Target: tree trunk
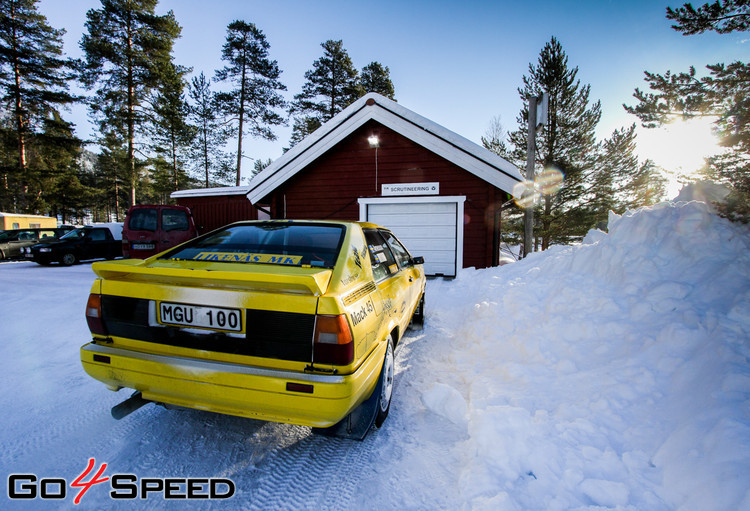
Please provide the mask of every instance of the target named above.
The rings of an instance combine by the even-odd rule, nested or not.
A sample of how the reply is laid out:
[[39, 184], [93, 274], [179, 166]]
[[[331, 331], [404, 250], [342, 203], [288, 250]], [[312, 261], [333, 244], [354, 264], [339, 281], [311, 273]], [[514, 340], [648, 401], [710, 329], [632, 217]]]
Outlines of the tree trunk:
[[128, 152], [127, 156], [130, 186], [130, 205], [136, 205], [136, 186], [137, 180], [134, 151], [135, 125], [135, 99], [132, 55], [133, 51], [132, 29], [131, 16], [132, 12], [129, 11], [127, 25], [128, 38], [127, 47], [128, 51], [127, 90], [127, 118]]

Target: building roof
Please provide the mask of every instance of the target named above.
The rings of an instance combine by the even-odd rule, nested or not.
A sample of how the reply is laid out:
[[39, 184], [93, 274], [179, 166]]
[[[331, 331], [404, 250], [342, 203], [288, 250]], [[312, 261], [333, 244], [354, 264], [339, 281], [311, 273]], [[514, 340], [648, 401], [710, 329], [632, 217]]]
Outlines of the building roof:
[[488, 150], [389, 99], [375, 93], [369, 93], [353, 103], [291, 149], [254, 177], [247, 187], [247, 195], [252, 203], [257, 203], [329, 150], [342, 140], [369, 120], [374, 120], [482, 179], [507, 193], [512, 193], [513, 186], [523, 179], [521, 172], [516, 166]]
[[170, 194], [171, 198], [216, 196], [237, 195], [246, 195], [249, 190], [249, 186], [232, 186], [228, 187], [201, 188], [176, 191]]

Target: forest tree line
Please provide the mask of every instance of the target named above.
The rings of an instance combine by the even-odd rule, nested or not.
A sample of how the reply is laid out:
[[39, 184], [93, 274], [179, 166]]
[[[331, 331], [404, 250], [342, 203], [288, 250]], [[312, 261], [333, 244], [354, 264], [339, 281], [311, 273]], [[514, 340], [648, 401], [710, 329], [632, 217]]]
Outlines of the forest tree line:
[[[292, 124], [291, 147], [368, 91], [396, 99], [389, 68], [375, 60], [358, 70], [339, 39], [321, 43], [322, 54], [305, 74], [303, 89], [288, 99], [280, 67], [261, 28], [241, 19], [229, 23], [220, 53], [223, 67], [213, 71], [211, 76], [175, 62], [172, 49], [182, 30], [173, 13], [157, 14], [158, 0], [101, 0], [101, 7], [87, 12], [80, 59], [66, 58], [62, 42], [63, 31], [50, 26], [37, 7], [38, 0], [0, 0], [0, 211], [58, 215], [65, 221], [79, 221], [89, 215], [95, 220], [121, 219], [130, 204], [168, 202], [171, 192], [182, 189], [240, 184], [241, 167], [248, 162], [242, 142], [247, 137], [276, 140], [275, 127]], [[590, 100], [590, 86], [581, 83], [560, 42], [552, 36], [517, 89], [525, 106], [530, 95], [549, 94], [549, 121], [537, 138], [536, 165], [539, 174], [546, 168], [558, 168], [566, 178], [560, 191], [542, 197], [538, 205], [536, 232], [541, 248], [578, 239], [590, 228], [606, 222], [607, 214], [663, 200], [665, 189], [664, 172], [650, 161], [640, 162], [636, 154], [635, 125], [617, 130], [604, 140], [597, 140], [595, 130], [601, 116], [600, 102]], [[744, 63], [708, 65], [709, 77], [699, 78], [693, 68], [687, 73], [645, 73], [651, 92], [635, 91], [636, 105], [624, 107], [648, 126], [659, 126], [674, 116], [718, 115], [717, 128], [731, 152], [707, 160], [706, 175], [731, 184], [735, 200], [734, 214], [747, 208], [748, 182], [748, 71]], [[676, 29], [688, 35], [713, 30], [721, 33], [748, 30], [748, 2], [728, 0], [694, 9], [689, 4], [666, 13]], [[496, 120], [482, 139], [483, 145], [524, 169], [526, 161], [527, 105], [517, 117], [517, 128], [507, 133]], [[61, 112], [78, 101], [86, 104], [98, 130], [95, 141], [82, 141]], [[86, 91], [85, 98], [71, 93], [71, 85], [78, 82]], [[271, 162], [255, 159], [251, 171], [256, 174]]]

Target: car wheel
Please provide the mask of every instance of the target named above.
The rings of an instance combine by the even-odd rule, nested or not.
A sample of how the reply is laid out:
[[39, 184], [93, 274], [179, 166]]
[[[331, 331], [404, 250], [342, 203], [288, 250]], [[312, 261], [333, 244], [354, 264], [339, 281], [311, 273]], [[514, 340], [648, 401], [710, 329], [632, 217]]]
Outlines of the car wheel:
[[69, 252], [64, 254], [63, 255], [60, 261], [62, 265], [69, 266], [73, 265], [77, 262], [77, 258], [75, 254]]
[[390, 335], [387, 339], [388, 344], [380, 376], [382, 383], [380, 395], [378, 400], [377, 413], [375, 424], [379, 429], [388, 415], [390, 406], [393, 389], [395, 369], [394, 350], [392, 338]]

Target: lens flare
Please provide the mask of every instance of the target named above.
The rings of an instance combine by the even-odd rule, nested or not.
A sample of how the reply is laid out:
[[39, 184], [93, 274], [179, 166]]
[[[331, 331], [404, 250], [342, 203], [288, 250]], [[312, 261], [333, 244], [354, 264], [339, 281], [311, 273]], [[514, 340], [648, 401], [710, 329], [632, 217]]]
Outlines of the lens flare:
[[533, 181], [525, 180], [515, 184], [513, 188], [513, 196], [517, 205], [522, 208], [526, 208], [531, 207], [538, 202], [541, 196], [537, 190]]
[[554, 167], [548, 167], [543, 170], [535, 180], [537, 188], [542, 195], [552, 195], [558, 192], [563, 187], [564, 176], [561, 170]]

